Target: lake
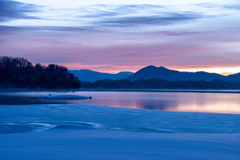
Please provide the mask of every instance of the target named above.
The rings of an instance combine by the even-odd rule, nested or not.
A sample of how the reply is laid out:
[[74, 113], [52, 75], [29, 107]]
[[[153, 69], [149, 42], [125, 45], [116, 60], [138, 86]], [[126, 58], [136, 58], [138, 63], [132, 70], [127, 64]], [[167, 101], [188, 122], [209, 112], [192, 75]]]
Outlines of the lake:
[[[171, 111], [182, 112], [195, 112], [218, 113], [223, 113], [240, 114], [240, 94], [236, 93], [212, 93], [190, 92], [130, 92], [122, 91], [124, 92], [108, 91], [86, 91], [61, 93], [55, 92], [35, 92], [30, 91], [26, 92], [0, 92], [0, 104], [5, 105], [28, 104], [92, 104], [96, 105], [117, 107], [124, 108], [144, 109], [151, 110]], [[92, 96], [94, 99], [80, 100], [55, 100], [39, 99], [38, 97], [41, 95], [49, 95], [47, 94], [56, 95], [62, 95], [67, 94], [88, 96]]]
[[[106, 160], [115, 159], [135, 159], [139, 160], [164, 158], [162, 159], [198, 159], [238, 159], [240, 156], [240, 114], [204, 113], [198, 112], [224, 112], [239, 113], [238, 94], [214, 93], [191, 93], [169, 92], [82, 92], [71, 93], [37, 92], [5, 92], [0, 95], [0, 160], [14, 160], [18, 159], [23, 160], [50, 160], [54, 159], [61, 160], [76, 160], [81, 159], [92, 160], [97, 158]], [[90, 100], [53, 100], [39, 99], [38, 95], [75, 94], [94, 97]]]
[[[79, 130], [84, 129], [111, 130], [146, 132], [173, 133], [240, 133], [239, 123], [240, 125], [240, 94], [226, 93], [207, 93], [185, 92], [128, 92], [124, 91], [120, 92], [110, 91], [85, 91], [60, 93], [58, 92], [35, 91], [17, 92], [0, 92], [0, 134], [31, 132], [39, 132], [49, 130], [56, 130], [60, 129], [65, 131], [75, 129]], [[38, 97], [50, 95], [73, 95], [92, 96], [93, 99], [77, 100], [42, 99]]]

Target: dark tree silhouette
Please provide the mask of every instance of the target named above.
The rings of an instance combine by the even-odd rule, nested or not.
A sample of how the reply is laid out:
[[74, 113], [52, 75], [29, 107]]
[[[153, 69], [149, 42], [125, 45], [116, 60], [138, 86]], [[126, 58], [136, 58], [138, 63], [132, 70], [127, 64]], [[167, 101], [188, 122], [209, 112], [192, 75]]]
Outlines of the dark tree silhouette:
[[6, 56], [2, 56], [4, 57], [0, 57], [0, 88], [42, 88], [49, 89], [60, 88], [58, 89], [65, 88], [74, 88], [76, 89], [81, 87], [78, 78], [73, 76], [73, 74], [69, 73], [66, 67], [60, 66], [53, 64], [48, 65], [47, 67], [40, 64], [39, 63], [34, 66], [26, 59], [17, 57], [17, 58], [8, 57]]

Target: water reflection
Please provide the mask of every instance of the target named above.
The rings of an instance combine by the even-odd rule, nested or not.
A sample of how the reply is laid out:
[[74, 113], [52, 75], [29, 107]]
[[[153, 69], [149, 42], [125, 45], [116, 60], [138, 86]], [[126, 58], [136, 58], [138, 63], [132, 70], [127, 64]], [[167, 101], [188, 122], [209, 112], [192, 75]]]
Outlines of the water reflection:
[[143, 109], [158, 110], [162, 110], [166, 111], [170, 110], [174, 110], [176, 109], [178, 105], [177, 101], [160, 100], [136, 100], [136, 105], [137, 105], [139, 109]]
[[[16, 92], [0, 93], [0, 105], [38, 104], [92, 104], [97, 105], [118, 107], [125, 108], [145, 109], [156, 110], [170, 111], [189, 112], [202, 112], [225, 113], [229, 113], [240, 114], [240, 94], [222, 93], [192, 93], [170, 92], [101, 92], [86, 91], [82, 92], [68, 93], [44, 92]], [[78, 100], [61, 100], [39, 99], [38, 97], [41, 95], [47, 95], [51, 93], [52, 95], [67, 94], [79, 95], [88, 96], [92, 96], [94, 99]]]

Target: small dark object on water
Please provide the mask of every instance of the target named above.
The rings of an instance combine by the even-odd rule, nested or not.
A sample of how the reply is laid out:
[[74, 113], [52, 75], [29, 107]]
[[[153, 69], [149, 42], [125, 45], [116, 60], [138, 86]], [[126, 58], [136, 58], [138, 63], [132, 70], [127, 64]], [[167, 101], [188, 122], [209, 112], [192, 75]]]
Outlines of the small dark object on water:
[[39, 96], [39, 98], [48, 99], [92, 99], [91, 95], [90, 97], [85, 96], [73, 95], [53, 95], [49, 94], [48, 96]]

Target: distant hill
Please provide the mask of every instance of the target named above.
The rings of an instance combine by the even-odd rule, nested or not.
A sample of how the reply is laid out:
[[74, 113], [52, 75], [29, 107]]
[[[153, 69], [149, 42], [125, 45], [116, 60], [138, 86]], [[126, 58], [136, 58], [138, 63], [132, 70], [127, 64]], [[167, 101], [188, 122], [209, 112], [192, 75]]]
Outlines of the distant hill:
[[86, 69], [82, 69], [80, 70], [69, 70], [70, 73], [74, 74], [74, 76], [78, 77], [79, 80], [83, 81], [94, 82], [100, 80], [108, 79], [112, 80], [116, 80], [125, 79], [135, 73], [129, 72], [120, 72], [116, 74], [103, 73], [90, 70]]
[[74, 74], [74, 76], [78, 77], [78, 79], [82, 81], [95, 82], [95, 81], [107, 79], [112, 80], [116, 80], [127, 79], [131, 81], [141, 80], [160, 79], [166, 80], [169, 81], [183, 81], [187, 80], [198, 81], [202, 80], [209, 81], [216, 79], [219, 79], [225, 81], [240, 81], [240, 73], [235, 74], [227, 76], [220, 75], [220, 74], [204, 72], [182, 72], [174, 70], [171, 70], [164, 67], [158, 67], [150, 65], [141, 69], [135, 73], [129, 72], [120, 72], [116, 74], [103, 73], [90, 70], [86, 69], [78, 70], [69, 70], [70, 73]]
[[202, 72], [181, 72], [173, 70], [169, 70], [169, 69], [162, 67], [148, 66], [146, 67], [141, 69], [134, 74], [128, 77], [127, 79], [133, 81], [140, 80], [157, 79], [161, 79], [169, 81], [176, 81], [181, 80], [179, 81], [188, 80], [198, 81], [201, 80], [210, 81], [214, 79], [227, 80], [231, 80], [236, 81], [240, 80], [240, 73], [238, 74], [227, 76], [219, 75], [221, 74]]
[[226, 77], [226, 80], [229, 81], [240, 81], [240, 73], [236, 73], [238, 74], [233, 74]]

